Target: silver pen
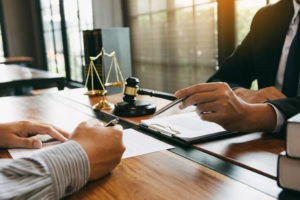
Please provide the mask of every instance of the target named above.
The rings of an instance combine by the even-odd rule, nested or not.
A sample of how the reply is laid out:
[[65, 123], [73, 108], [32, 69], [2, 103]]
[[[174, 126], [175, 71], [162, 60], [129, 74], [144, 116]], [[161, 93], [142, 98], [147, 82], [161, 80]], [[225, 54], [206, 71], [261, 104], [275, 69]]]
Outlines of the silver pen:
[[158, 115], [172, 107], [183, 101], [185, 98], [180, 98], [175, 100], [163, 107], [161, 109], [154, 113], [153, 117], [154, 115], [154, 117]]
[[108, 122], [105, 126], [106, 127], [114, 126], [115, 125], [119, 122], [119, 118], [116, 118]]

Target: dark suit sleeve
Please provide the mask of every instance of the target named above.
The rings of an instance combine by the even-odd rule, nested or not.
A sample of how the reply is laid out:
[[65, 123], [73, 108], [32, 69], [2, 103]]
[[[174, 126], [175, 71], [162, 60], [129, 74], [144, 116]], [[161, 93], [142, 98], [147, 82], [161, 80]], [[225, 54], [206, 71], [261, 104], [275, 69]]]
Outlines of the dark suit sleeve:
[[278, 108], [278, 110], [282, 112], [286, 118], [289, 118], [297, 114], [298, 113], [300, 113], [300, 96], [297, 97], [289, 98], [280, 99], [271, 101], [267, 101], [272, 104]]
[[264, 17], [264, 12], [265, 8], [261, 8], [255, 15], [252, 21], [249, 33], [247, 35], [240, 45], [236, 49], [221, 65], [219, 70], [210, 78], [209, 77], [208, 82], [226, 82], [232, 87], [239, 87], [250, 88], [253, 81], [257, 79], [255, 71], [255, 64], [253, 52], [255, 51], [254, 45], [256, 41], [255, 40], [255, 35], [260, 34], [260, 22]]
[[[236, 49], [223, 63], [218, 71], [210, 78], [209, 78], [208, 82], [227, 82], [231, 88], [235, 87], [239, 87], [250, 88], [253, 80], [257, 79], [255, 71], [255, 62], [253, 54], [255, 50], [254, 46], [257, 41], [255, 41], [255, 35], [260, 34], [260, 30], [262, 26], [260, 23], [268, 14], [270, 10], [265, 9], [267, 8], [261, 8], [256, 14], [252, 22], [250, 31], [246, 37], [240, 45]], [[300, 96], [297, 97], [281, 99], [272, 101], [268, 101], [275, 106], [283, 113], [286, 118], [289, 118], [294, 115], [300, 112]]]
[[219, 70], [210, 78], [209, 78], [208, 82], [226, 82], [232, 87], [238, 87], [250, 88], [253, 80], [255, 80], [254, 64], [253, 51], [253, 38], [254, 30], [256, 25], [256, 21], [259, 20], [259, 12], [255, 16], [251, 25], [250, 31], [246, 37], [240, 45], [236, 49], [221, 65]]

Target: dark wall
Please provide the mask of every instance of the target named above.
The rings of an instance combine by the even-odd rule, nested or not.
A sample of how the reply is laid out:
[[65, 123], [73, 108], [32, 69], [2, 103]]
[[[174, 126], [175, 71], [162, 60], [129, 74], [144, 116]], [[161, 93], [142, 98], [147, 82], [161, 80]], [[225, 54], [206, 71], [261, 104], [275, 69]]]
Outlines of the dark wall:
[[39, 9], [39, 4], [38, 0], [2, 0], [2, 8], [4, 21], [5, 31], [7, 42], [7, 57], [24, 56], [34, 57], [34, 65], [36, 68], [45, 69], [45, 64], [43, 44], [41, 29]]

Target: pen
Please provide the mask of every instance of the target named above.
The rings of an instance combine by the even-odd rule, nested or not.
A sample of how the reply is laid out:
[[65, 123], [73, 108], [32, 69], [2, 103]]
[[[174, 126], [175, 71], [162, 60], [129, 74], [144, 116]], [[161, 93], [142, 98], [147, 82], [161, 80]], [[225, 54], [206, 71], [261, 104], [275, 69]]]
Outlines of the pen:
[[106, 127], [114, 126], [115, 125], [119, 122], [119, 118], [116, 118], [108, 122], [105, 126]]
[[156, 112], [155, 112], [153, 116], [156, 116], [169, 109], [170, 108], [183, 101], [185, 98], [180, 98], [178, 99], [177, 99], [168, 104]]

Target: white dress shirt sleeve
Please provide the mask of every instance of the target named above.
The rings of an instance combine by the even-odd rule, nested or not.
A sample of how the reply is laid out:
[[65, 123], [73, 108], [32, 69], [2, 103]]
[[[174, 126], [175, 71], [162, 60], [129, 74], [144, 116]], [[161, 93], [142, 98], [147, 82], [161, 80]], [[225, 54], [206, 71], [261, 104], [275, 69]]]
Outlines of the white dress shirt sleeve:
[[0, 199], [59, 199], [76, 191], [77, 191], [87, 183], [90, 171], [88, 158], [85, 152], [77, 142], [71, 140], [46, 151], [41, 152], [29, 158], [24, 158], [15, 160], [11, 159], [0, 159]]
[[268, 103], [274, 110], [276, 114], [276, 120], [277, 118], [276, 122], [277, 122], [275, 127], [273, 131], [271, 132], [276, 133], [280, 132], [281, 129], [285, 121], [285, 117], [283, 113], [276, 108], [273, 104], [269, 103]]

